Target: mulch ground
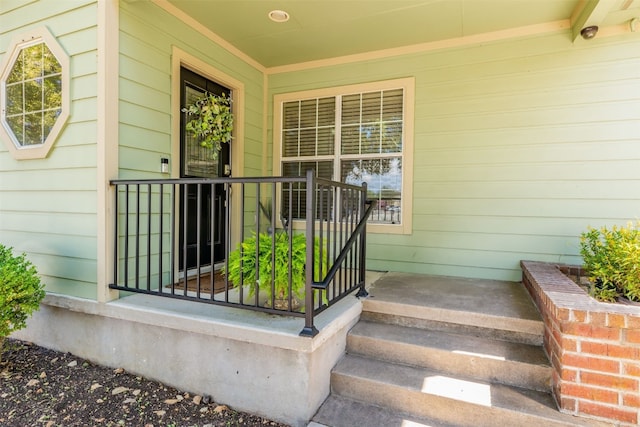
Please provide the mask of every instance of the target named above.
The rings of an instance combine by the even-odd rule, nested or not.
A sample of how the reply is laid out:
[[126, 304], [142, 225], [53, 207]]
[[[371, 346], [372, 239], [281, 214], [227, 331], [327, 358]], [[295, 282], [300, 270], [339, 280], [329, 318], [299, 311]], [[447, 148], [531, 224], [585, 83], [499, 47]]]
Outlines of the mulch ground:
[[45, 427], [64, 426], [132, 426], [138, 427], [179, 426], [211, 427], [216, 426], [268, 426], [287, 427], [283, 424], [253, 415], [236, 411], [224, 405], [213, 402], [208, 396], [200, 396], [128, 373], [121, 369], [113, 369], [93, 364], [69, 353], [61, 353], [9, 338], [5, 342], [0, 365], [0, 426], [41, 426]]

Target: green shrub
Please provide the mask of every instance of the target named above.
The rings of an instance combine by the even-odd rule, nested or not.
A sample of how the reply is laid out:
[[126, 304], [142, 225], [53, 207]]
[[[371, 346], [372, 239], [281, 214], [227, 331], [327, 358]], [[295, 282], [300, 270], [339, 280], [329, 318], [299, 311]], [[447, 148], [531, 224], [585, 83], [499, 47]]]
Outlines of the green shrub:
[[630, 223], [625, 227], [619, 227], [615, 226], [610, 229], [603, 227], [599, 229], [590, 228], [580, 236], [581, 252], [584, 263], [584, 268], [588, 272], [591, 284], [590, 294], [597, 299], [605, 301], [615, 301], [617, 297], [623, 296], [633, 301], [640, 301], [640, 228], [640, 221], [636, 224]]
[[[284, 232], [276, 232], [274, 236], [267, 233], [260, 233], [257, 239], [255, 233], [238, 245], [237, 249], [229, 253], [228, 270], [224, 272], [232, 283], [237, 286], [241, 283], [250, 286], [250, 296], [253, 296], [258, 288], [261, 295], [266, 295], [269, 302], [274, 297], [281, 300], [289, 298], [289, 235]], [[292, 296], [303, 301], [305, 290], [306, 238], [304, 234], [293, 234], [291, 241], [291, 282]], [[327, 272], [327, 251], [323, 250], [322, 262], [320, 262], [320, 246], [319, 239], [315, 239], [315, 271], [314, 280], [321, 280]], [[275, 270], [272, 262], [273, 246], [273, 239], [275, 239]], [[259, 255], [256, 259], [256, 247], [257, 243]]]
[[39, 308], [40, 301], [45, 297], [44, 287], [33, 264], [27, 260], [25, 254], [14, 256], [11, 249], [0, 244], [0, 359], [4, 339], [14, 331], [24, 328], [28, 317]]

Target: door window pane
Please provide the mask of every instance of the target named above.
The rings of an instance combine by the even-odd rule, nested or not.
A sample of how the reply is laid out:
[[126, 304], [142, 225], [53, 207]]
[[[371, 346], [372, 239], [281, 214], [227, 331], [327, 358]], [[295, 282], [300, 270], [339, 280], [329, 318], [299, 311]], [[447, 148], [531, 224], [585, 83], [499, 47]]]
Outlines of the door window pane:
[[[200, 138], [195, 137], [192, 133], [185, 130], [184, 140], [183, 166], [185, 175], [194, 177], [211, 178], [219, 177], [219, 156], [216, 155], [215, 148], [203, 146]], [[205, 95], [206, 90], [187, 86], [185, 89], [185, 105], [190, 105]]]

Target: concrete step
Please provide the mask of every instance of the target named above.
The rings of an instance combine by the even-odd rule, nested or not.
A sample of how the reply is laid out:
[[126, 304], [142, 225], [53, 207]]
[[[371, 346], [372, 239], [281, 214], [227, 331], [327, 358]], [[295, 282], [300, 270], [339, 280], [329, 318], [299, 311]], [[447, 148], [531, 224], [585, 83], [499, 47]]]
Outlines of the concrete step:
[[470, 314], [462, 311], [448, 310], [404, 304], [369, 302], [365, 300], [363, 305], [362, 320], [374, 322], [391, 324], [426, 330], [435, 330], [486, 338], [540, 346], [543, 342], [544, 325], [542, 321], [500, 317], [474, 313]]
[[426, 329], [445, 328], [453, 332], [464, 333], [501, 339], [538, 345], [542, 344], [544, 325], [536, 308], [522, 284], [513, 282], [418, 275], [402, 273], [388, 273], [372, 285], [369, 298], [363, 300], [363, 318], [373, 320]]
[[380, 323], [361, 320], [350, 332], [347, 339], [347, 352], [386, 361], [423, 367], [439, 371], [445, 374], [453, 374], [475, 379], [547, 392], [549, 391], [552, 372], [549, 362], [541, 347], [528, 344], [515, 343], [466, 335], [462, 335], [435, 330], [426, 330], [397, 325]]
[[410, 414], [403, 413], [377, 406], [334, 395], [330, 395], [313, 418], [313, 423], [308, 426], [319, 427], [323, 426], [338, 427], [407, 427], [411, 426], [416, 427], [455, 427], [454, 425], [428, 419]]
[[558, 412], [550, 394], [456, 376], [451, 376], [426, 368], [402, 365], [348, 354], [335, 366], [331, 377], [332, 393], [340, 397], [367, 403], [371, 405], [388, 408], [394, 412], [409, 413], [416, 417], [430, 419], [458, 426], [509, 426], [542, 425], [551, 427], [564, 426], [599, 426], [605, 424], [595, 423]]

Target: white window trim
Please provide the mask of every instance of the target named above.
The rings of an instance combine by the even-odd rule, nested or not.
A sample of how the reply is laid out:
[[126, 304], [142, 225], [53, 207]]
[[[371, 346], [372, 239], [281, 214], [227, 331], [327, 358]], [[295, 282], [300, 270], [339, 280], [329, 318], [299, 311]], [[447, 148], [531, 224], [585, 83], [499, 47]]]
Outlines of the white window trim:
[[[0, 136], [15, 159], [39, 159], [47, 156], [65, 125], [70, 113], [70, 76], [70, 62], [67, 54], [55, 38], [46, 27], [40, 27], [14, 37], [10, 43], [4, 61], [0, 67], [1, 72], [0, 77], [0, 99], [1, 115]], [[23, 146], [18, 143], [12, 131], [7, 128], [6, 119], [6, 80], [21, 50], [32, 45], [44, 42], [57, 59], [61, 66], [62, 98], [61, 112], [43, 144]]]
[[[415, 78], [406, 78], [319, 89], [280, 94], [274, 95], [273, 134], [273, 167], [274, 175], [278, 176], [282, 174], [281, 164], [282, 152], [282, 122], [283, 106], [284, 102], [313, 98], [333, 97], [340, 95], [397, 89], [404, 88], [403, 153], [402, 167], [403, 171], [402, 182], [402, 224], [386, 224], [368, 223], [367, 228], [368, 232], [386, 234], [411, 234], [412, 230], [413, 170], [413, 145], [414, 123], [415, 87]], [[304, 158], [306, 160], [315, 160], [325, 156]]]

